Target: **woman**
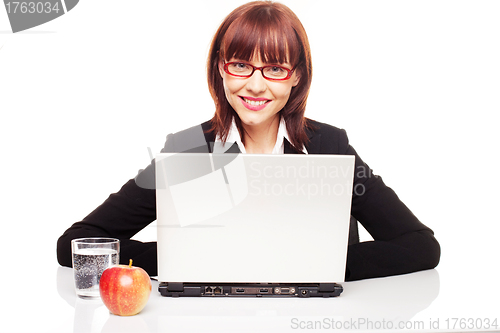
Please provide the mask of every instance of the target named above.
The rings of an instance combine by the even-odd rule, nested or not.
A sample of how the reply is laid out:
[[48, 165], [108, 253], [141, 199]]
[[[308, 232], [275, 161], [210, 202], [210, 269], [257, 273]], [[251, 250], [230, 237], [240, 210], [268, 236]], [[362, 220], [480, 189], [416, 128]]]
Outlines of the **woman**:
[[[440, 248], [430, 229], [421, 223], [380, 178], [374, 175], [349, 144], [345, 131], [303, 117], [312, 77], [311, 56], [307, 36], [299, 20], [291, 10], [283, 5], [266, 1], [255, 1], [239, 7], [227, 16], [214, 36], [208, 58], [208, 84], [216, 109], [214, 117], [209, 121], [179, 133], [168, 135], [163, 152], [197, 151], [204, 152], [228, 152], [285, 154], [292, 153], [321, 154], [346, 154], [355, 156], [355, 178], [351, 213], [375, 239], [370, 242], [350, 242], [347, 259], [346, 280], [353, 280], [407, 273], [436, 267], [439, 261]], [[156, 275], [156, 243], [142, 243], [129, 238], [156, 219], [153, 163], [110, 197], [100, 206], [80, 222], [73, 224], [58, 240], [58, 260], [61, 265], [71, 266], [70, 241], [75, 238], [96, 236], [115, 237], [121, 239], [121, 257], [124, 262], [130, 258], [151, 275]]]

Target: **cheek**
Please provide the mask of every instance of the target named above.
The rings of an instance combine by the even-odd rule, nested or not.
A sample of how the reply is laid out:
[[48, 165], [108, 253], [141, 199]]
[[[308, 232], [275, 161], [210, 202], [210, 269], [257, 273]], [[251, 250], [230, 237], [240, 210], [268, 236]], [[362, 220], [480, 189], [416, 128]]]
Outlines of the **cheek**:
[[224, 79], [223, 84], [223, 85], [225, 96], [227, 101], [232, 105], [231, 92], [231, 90], [226, 81]]
[[223, 85], [225, 93], [226, 98], [231, 104], [232, 100], [232, 99], [237, 98], [237, 97], [233, 95], [240, 91], [244, 86], [244, 82], [243, 84], [242, 81], [223, 78]]
[[229, 99], [230, 99], [230, 95], [234, 93], [240, 89], [237, 84], [237, 83], [232, 80], [229, 80], [225, 79], [222, 81], [224, 86], [224, 91], [226, 94], [226, 98]]
[[281, 100], [286, 103], [291, 93], [292, 86], [290, 85], [278, 85], [280, 86], [276, 86], [273, 90], [274, 97]]

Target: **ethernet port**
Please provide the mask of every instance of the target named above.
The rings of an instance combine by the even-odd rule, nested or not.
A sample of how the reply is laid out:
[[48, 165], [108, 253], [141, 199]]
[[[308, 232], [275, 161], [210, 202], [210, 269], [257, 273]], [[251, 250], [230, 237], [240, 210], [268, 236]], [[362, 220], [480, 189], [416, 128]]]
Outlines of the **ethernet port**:
[[213, 288], [209, 286], [208, 286], [206, 287], [205, 288], [205, 294], [212, 294], [213, 292]]
[[218, 286], [213, 289], [214, 294], [221, 294], [222, 292], [222, 288]]

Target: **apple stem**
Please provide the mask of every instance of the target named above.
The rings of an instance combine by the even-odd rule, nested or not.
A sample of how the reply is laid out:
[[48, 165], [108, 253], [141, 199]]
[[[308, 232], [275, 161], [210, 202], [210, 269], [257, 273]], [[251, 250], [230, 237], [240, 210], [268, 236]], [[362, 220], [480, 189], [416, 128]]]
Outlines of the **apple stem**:
[[129, 259], [129, 268], [133, 267], [132, 266], [132, 259]]

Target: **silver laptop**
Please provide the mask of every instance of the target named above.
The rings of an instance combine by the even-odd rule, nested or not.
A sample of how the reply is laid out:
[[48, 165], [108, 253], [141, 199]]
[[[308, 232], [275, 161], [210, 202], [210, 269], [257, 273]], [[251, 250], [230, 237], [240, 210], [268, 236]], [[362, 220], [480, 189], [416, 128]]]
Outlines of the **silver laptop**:
[[285, 155], [177, 153], [156, 155], [156, 187], [158, 240], [158, 268], [159, 292], [164, 296], [188, 296], [327, 297], [340, 295], [345, 274], [354, 166], [354, 157], [342, 155]]

